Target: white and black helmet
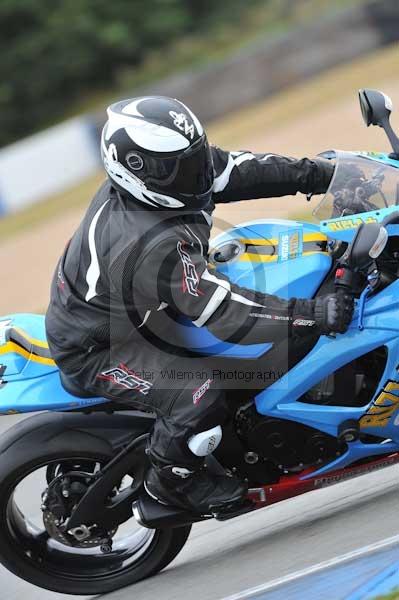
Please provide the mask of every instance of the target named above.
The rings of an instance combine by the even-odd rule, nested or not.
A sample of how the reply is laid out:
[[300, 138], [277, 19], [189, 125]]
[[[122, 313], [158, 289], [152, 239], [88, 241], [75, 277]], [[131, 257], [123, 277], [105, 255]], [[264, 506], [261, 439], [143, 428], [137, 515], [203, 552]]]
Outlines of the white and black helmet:
[[180, 101], [165, 97], [141, 97], [117, 102], [108, 108], [108, 119], [102, 134], [102, 156], [105, 169], [117, 188], [126, 191], [136, 199], [154, 207], [201, 210], [206, 207], [211, 199], [214, 174], [212, 157], [205, 132], [198, 118]]

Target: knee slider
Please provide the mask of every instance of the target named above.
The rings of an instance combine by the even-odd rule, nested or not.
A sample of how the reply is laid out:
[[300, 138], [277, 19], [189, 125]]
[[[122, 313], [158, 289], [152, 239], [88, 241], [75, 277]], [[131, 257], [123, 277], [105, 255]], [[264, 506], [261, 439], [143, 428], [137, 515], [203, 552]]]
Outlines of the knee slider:
[[195, 435], [190, 438], [188, 442], [188, 446], [191, 452], [195, 455], [199, 457], [204, 457], [209, 455], [213, 453], [219, 445], [222, 439], [222, 429], [220, 425], [213, 428]]

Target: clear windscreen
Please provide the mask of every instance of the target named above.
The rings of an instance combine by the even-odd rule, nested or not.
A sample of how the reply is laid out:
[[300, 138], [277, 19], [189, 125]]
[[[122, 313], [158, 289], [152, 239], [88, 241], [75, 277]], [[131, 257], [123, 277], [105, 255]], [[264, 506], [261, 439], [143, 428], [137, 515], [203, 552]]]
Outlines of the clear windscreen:
[[399, 204], [399, 169], [364, 155], [348, 152], [338, 151], [335, 157], [335, 171], [327, 193], [313, 212], [314, 216], [320, 221], [377, 210], [395, 204]]

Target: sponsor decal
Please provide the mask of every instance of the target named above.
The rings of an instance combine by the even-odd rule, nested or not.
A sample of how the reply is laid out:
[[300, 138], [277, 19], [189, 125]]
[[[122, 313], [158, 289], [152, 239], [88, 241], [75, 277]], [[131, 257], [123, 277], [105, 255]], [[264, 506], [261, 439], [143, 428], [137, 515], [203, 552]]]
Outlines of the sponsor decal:
[[11, 318], [6, 320], [0, 321], [0, 345], [2, 345], [6, 343], [6, 335], [7, 329], [11, 326], [12, 322]]
[[281, 262], [294, 259], [302, 255], [302, 231], [298, 229], [284, 233], [281, 233], [279, 237], [279, 253], [278, 260]]
[[6, 365], [0, 365], [0, 389], [4, 388], [5, 387], [7, 383], [3, 378], [5, 374], [7, 367]]
[[294, 320], [293, 325], [294, 326], [304, 326], [311, 327], [315, 325], [315, 321], [314, 320], [299, 318], [298, 318]]
[[314, 480], [314, 487], [320, 488], [329, 486], [339, 482], [359, 476], [364, 474], [382, 469], [394, 464], [397, 462], [394, 458], [387, 460], [365, 466], [366, 465], [359, 466], [358, 468], [350, 470], [346, 470], [341, 473], [334, 475], [328, 476], [328, 475], [318, 478]]
[[[374, 401], [371, 406], [367, 411], [360, 419], [360, 428], [381, 427], [387, 426], [393, 415], [399, 410], [399, 397], [397, 394], [399, 391], [399, 383], [394, 381], [389, 380], [385, 385], [383, 389]], [[396, 426], [398, 420], [399, 414], [395, 419], [394, 423]]]
[[144, 165], [144, 163], [143, 158], [139, 155], [135, 153], [128, 153], [126, 157], [126, 161], [129, 167], [133, 170], [137, 171], [142, 169]]
[[74, 408], [72, 407], [77, 407], [97, 405], [98, 403], [98, 399], [79, 399], [79, 401], [73, 402], [68, 405], [69, 407]]
[[58, 267], [57, 274], [57, 284], [58, 288], [62, 291], [64, 291], [65, 287], [65, 279], [64, 279], [62, 267], [61, 262], [60, 262]]
[[384, 159], [387, 157], [383, 153], [375, 151], [362, 151], [358, 153], [361, 156], [365, 156], [367, 157]]
[[346, 230], [355, 229], [359, 227], [363, 223], [375, 223], [379, 221], [374, 217], [370, 216], [365, 218], [361, 217], [351, 218], [345, 219], [335, 220], [328, 223], [327, 224], [328, 229], [335, 232], [338, 231], [342, 231]]
[[193, 404], [196, 405], [198, 404], [200, 400], [209, 389], [211, 384], [214, 381], [210, 378], [206, 381], [198, 388], [193, 392]]
[[215, 449], [217, 445], [217, 439], [215, 435], [212, 435], [209, 439], [208, 443], [207, 452], [208, 454], [212, 454]]
[[272, 320], [285, 321], [289, 321], [290, 317], [289, 316], [279, 315], [275, 315], [264, 313], [255, 312], [251, 312], [250, 314], [249, 312], [249, 316], [256, 318], [260, 318]]
[[125, 365], [122, 362], [120, 365], [103, 372], [97, 376], [100, 379], [110, 381], [122, 387], [130, 389], [145, 395], [147, 395], [151, 389], [153, 384], [140, 377], [135, 372], [131, 370]]
[[174, 125], [187, 136], [189, 136], [191, 140], [193, 140], [195, 132], [194, 124], [189, 122], [187, 116], [183, 113], [178, 113], [174, 111], [170, 111], [169, 114], [174, 120]]
[[179, 241], [177, 244], [177, 250], [179, 254], [181, 261], [183, 265], [183, 284], [182, 282], [183, 293], [188, 292], [190, 295], [198, 297], [201, 294], [198, 289], [199, 279], [194, 263], [193, 263], [190, 255], [185, 249], [187, 243]]

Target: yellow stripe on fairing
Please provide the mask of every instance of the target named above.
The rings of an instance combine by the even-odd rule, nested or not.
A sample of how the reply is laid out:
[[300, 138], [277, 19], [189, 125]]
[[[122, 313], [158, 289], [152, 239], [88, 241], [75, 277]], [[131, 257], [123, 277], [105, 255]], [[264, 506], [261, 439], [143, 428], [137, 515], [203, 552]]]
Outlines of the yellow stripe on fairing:
[[239, 261], [242, 262], [276, 262], [278, 259], [278, 255], [265, 255], [248, 253], [244, 253], [239, 257]]
[[259, 239], [249, 239], [243, 238], [239, 240], [239, 241], [245, 245], [264, 246], [274, 246], [278, 245], [278, 240], [273, 238], [271, 239], [267, 239], [263, 238]]
[[44, 348], [48, 349], [49, 347], [47, 342], [30, 337], [26, 332], [21, 329], [15, 326], [14, 330], [19, 333], [22, 337], [28, 341], [33, 345]]
[[55, 363], [53, 359], [41, 357], [34, 354], [32, 354], [14, 342], [8, 342], [0, 347], [0, 355], [4, 354], [13, 353], [19, 354], [28, 360], [34, 362], [50, 366], [55, 366]]
[[[278, 255], [265, 255], [248, 253], [244, 253], [239, 257], [239, 261], [244, 262], [278, 262]], [[294, 258], [299, 258], [302, 256], [307, 256], [315, 254], [321, 254], [325, 255], [327, 253], [320, 251], [311, 251], [307, 252], [304, 252], [296, 257]], [[287, 260], [293, 260], [292, 258]], [[286, 260], [281, 262], [287, 262]]]
[[305, 234], [303, 240], [305, 242], [310, 242], [327, 241], [327, 236], [321, 233], [313, 233], [309, 234]]
[[[278, 246], [279, 240], [275, 238], [268, 239], [268, 238], [251, 239], [241, 238], [239, 241], [245, 245], [264, 246]], [[310, 242], [327, 241], [327, 236], [321, 233], [311, 233], [307, 234], [304, 234], [303, 239], [303, 243]]]

